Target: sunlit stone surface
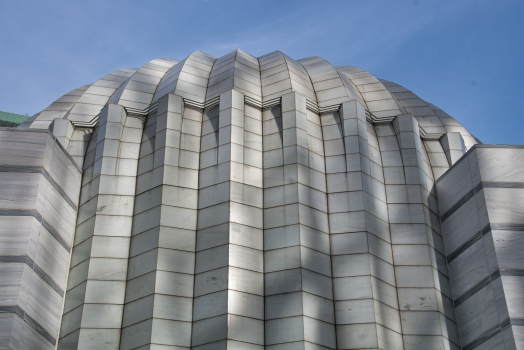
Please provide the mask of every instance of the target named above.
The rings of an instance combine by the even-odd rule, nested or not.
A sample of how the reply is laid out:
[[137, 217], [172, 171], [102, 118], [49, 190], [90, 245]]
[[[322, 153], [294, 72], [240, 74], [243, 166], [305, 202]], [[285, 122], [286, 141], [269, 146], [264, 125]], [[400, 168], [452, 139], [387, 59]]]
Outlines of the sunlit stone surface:
[[38, 349], [263, 350], [381, 349], [386, 350], [524, 349], [524, 147], [481, 144], [452, 117], [398, 84], [378, 79], [358, 67], [334, 66], [318, 56], [295, 60], [278, 51], [256, 58], [238, 49], [220, 58], [197, 51], [183, 60], [156, 59], [137, 69], [122, 69], [68, 93], [16, 129], [0, 128], [0, 349]]

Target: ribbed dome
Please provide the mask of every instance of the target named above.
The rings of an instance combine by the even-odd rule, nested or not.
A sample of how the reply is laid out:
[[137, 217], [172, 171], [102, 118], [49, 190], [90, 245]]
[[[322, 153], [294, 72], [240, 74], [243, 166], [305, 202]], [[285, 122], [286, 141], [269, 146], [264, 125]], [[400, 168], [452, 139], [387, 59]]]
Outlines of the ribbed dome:
[[409, 113], [417, 119], [423, 135], [439, 137], [448, 132], [459, 132], [463, 138], [467, 149], [479, 142], [455, 119], [437, 107], [423, 100], [409, 90], [395, 83], [377, 78], [363, 69], [352, 66], [334, 66], [321, 57], [311, 57], [294, 60], [278, 50], [258, 58], [238, 49], [219, 58], [197, 51], [181, 61], [163, 58], [152, 60], [138, 69], [134, 68], [118, 70], [101, 78], [94, 83], [82, 86], [61, 97], [44, 110], [26, 122], [21, 127], [46, 129], [54, 119], [68, 119], [80, 125], [92, 121], [107, 103], [120, 104], [130, 111], [146, 112], [163, 96], [169, 93], [175, 93], [194, 105], [203, 105], [231, 88], [241, 92], [254, 103], [264, 106], [285, 94], [294, 91], [306, 97], [308, 104], [321, 112], [337, 109], [342, 102], [356, 100], [365, 105], [369, 115], [377, 121], [389, 121], [398, 114]]

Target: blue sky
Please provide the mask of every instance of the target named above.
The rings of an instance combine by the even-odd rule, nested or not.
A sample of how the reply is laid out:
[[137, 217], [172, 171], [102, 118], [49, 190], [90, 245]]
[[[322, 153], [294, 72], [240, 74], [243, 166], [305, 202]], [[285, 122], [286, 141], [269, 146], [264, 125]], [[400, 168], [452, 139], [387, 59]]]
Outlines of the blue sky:
[[524, 114], [521, 106], [524, 87], [524, 2], [516, 0], [439, 0], [251, 1], [174, 1], [110, 1], [51, 1], [0, 0], [0, 82], [0, 110], [31, 115], [40, 111], [62, 95], [79, 86], [96, 81], [99, 77], [121, 68], [138, 67], [152, 59], [162, 57], [182, 59], [195, 51], [203, 51], [218, 57], [239, 48], [257, 57], [278, 49], [295, 59], [311, 56], [322, 56], [334, 65], [354, 65], [367, 70], [378, 77], [393, 81], [413, 91], [422, 98], [440, 107], [453, 116], [484, 143], [524, 144]]

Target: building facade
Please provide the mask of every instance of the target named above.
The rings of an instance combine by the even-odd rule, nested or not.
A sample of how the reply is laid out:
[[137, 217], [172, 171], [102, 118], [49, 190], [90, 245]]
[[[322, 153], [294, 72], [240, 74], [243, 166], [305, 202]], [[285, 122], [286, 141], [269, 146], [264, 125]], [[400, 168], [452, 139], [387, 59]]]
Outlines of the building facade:
[[256, 58], [238, 49], [220, 58], [197, 51], [181, 61], [157, 58], [138, 69], [122, 69], [70, 92], [16, 128], [0, 130], [0, 349], [277, 350], [378, 349], [389, 350], [524, 349], [524, 146], [483, 145], [452, 117], [403, 87], [351, 66], [334, 66], [318, 56], [295, 60], [278, 51]]

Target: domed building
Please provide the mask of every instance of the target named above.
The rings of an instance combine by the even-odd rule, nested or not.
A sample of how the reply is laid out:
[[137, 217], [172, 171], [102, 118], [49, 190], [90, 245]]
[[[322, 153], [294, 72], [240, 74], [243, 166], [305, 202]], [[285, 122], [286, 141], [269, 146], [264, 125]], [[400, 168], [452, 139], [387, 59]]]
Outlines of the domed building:
[[294, 60], [278, 50], [258, 58], [238, 49], [220, 58], [197, 51], [181, 61], [158, 58], [139, 67], [119, 70], [70, 92], [16, 128], [0, 128], [0, 349], [277, 350], [377, 349], [391, 350], [524, 349], [524, 146], [483, 145], [453, 117], [399, 85], [352, 66], [333, 66], [320, 56]]

